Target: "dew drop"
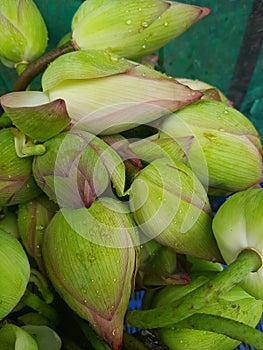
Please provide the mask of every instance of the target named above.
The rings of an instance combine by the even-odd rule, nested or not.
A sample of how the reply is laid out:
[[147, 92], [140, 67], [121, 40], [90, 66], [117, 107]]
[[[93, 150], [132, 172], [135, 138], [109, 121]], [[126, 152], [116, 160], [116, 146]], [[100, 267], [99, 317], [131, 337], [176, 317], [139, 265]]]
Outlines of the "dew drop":
[[113, 329], [112, 331], [112, 335], [115, 336], [116, 334], [116, 329]]
[[112, 56], [110, 57], [112, 61], [118, 61], [119, 58], [115, 56]]
[[140, 8], [137, 10], [140, 12], [143, 10]]
[[146, 49], [146, 45], [144, 43], [142, 46], [143, 49]]
[[166, 28], [168, 26], [168, 22], [165, 22], [164, 25]]
[[131, 21], [130, 19], [126, 21], [126, 24], [129, 25], [133, 22]]
[[147, 28], [148, 26], [148, 22], [144, 21], [141, 23], [142, 27]]

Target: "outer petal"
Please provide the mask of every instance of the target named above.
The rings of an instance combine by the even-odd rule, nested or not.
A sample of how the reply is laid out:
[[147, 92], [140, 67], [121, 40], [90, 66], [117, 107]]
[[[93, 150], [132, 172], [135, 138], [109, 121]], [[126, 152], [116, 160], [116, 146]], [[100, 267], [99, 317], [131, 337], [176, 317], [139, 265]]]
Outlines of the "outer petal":
[[200, 98], [203, 94], [178, 83], [177, 81], [151, 69], [143, 66], [138, 66], [123, 74], [114, 75], [98, 79], [80, 80], [68, 80], [56, 86], [55, 88], [48, 91], [50, 100], [55, 100], [60, 98], [65, 100], [67, 110], [73, 121], [78, 122], [78, 128], [83, 128], [88, 131], [95, 134], [111, 134], [130, 129], [137, 125], [144, 124], [150, 122], [182, 107]]
[[131, 69], [138, 64], [118, 57], [103, 51], [89, 50], [82, 50], [69, 53], [61, 56], [51, 63], [45, 71], [42, 78], [42, 83], [43, 91], [46, 91], [67, 80], [72, 80], [93, 79], [122, 73]]
[[41, 92], [26, 91], [24, 92], [16, 92], [3, 95], [0, 99], [2, 106], [13, 123], [19, 129], [26, 135], [35, 140], [40, 141], [44, 141], [58, 134], [70, 123], [70, 119], [68, 115], [64, 101], [58, 98], [50, 103], [47, 95]]
[[[219, 209], [213, 221], [213, 231], [222, 255], [227, 263], [232, 263], [242, 250], [251, 248], [257, 250], [263, 257], [263, 238], [262, 234], [263, 226], [263, 189], [251, 189], [237, 193], [227, 199]], [[250, 294], [258, 298], [263, 298], [263, 268], [261, 267], [257, 272], [251, 273], [242, 281], [242, 287]]]
[[0, 320], [7, 316], [11, 310], [15, 307], [20, 300], [24, 293], [29, 279], [30, 272], [30, 268], [28, 260], [24, 250], [22, 246], [18, 240], [9, 234], [1, 230], [0, 231], [0, 272], [1, 276], [0, 283], [0, 298], [1, 302], [0, 315]]

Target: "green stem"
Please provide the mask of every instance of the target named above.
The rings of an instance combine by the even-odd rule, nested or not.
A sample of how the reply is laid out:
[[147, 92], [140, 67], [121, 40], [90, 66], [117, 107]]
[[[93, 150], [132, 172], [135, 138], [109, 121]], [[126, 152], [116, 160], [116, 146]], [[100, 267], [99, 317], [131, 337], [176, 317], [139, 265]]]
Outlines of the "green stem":
[[47, 68], [48, 65], [57, 58], [62, 55], [73, 51], [77, 49], [76, 48], [74, 44], [71, 40], [61, 46], [56, 48], [49, 52], [30, 64], [22, 73], [17, 80], [15, 85], [13, 91], [20, 91], [25, 90], [32, 80], [36, 77]]
[[38, 312], [45, 317], [55, 326], [58, 324], [58, 320], [59, 318], [57, 313], [54, 308], [47, 304], [37, 296], [29, 291], [27, 290], [22, 298], [22, 300], [23, 304], [29, 307]]
[[86, 322], [80, 319], [77, 319], [77, 321], [82, 331], [87, 339], [94, 349], [95, 350], [110, 350], [110, 347], [100, 338], [98, 336], [91, 328]]
[[22, 149], [22, 151], [23, 157], [38, 156], [39, 156], [43, 155], [46, 151], [46, 147], [42, 144], [36, 144], [38, 145], [29, 146], [25, 145]]
[[29, 281], [34, 283], [37, 287], [43, 298], [47, 304], [49, 304], [53, 302], [54, 297], [53, 293], [49, 290], [49, 287], [47, 281], [41, 273], [35, 269], [31, 268], [30, 279]]
[[125, 332], [124, 331], [123, 338], [123, 350], [147, 350], [150, 348], [148, 348], [139, 340], [133, 336]]
[[259, 331], [254, 328], [234, 320], [226, 318], [219, 316], [204, 314], [195, 314], [178, 323], [172, 325], [172, 329], [189, 329], [202, 330], [206, 331], [213, 332], [225, 335], [231, 338], [250, 345], [254, 347], [258, 350], [263, 350], [263, 333]]
[[251, 272], [256, 271], [261, 267], [262, 263], [261, 259], [255, 251], [251, 250], [243, 250], [234, 262], [221, 272], [214, 278], [181, 299], [178, 300], [165, 306], [158, 307], [154, 309], [142, 311], [138, 310], [128, 311], [126, 317], [126, 323], [129, 327], [150, 328], [158, 328], [170, 325], [178, 322], [198, 312], [203, 308], [216, 301], [218, 297], [230, 290], [235, 285], [239, 283]]

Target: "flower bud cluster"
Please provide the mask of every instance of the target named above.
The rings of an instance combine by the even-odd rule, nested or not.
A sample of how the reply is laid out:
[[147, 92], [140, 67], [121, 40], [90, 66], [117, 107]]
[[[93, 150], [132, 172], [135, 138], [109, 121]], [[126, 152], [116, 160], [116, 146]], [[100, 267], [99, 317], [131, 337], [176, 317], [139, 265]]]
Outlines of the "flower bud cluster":
[[[257, 189], [263, 179], [263, 160], [260, 136], [250, 120], [234, 108], [221, 91], [207, 83], [168, 76], [141, 62], [153, 62], [147, 57], [209, 13], [210, 9], [163, 0], [90, 0], [83, 2], [73, 17], [70, 43], [76, 51], [63, 54], [47, 66], [42, 75], [40, 91], [16, 91], [0, 96], [0, 102], [10, 125], [0, 127], [0, 320], [8, 316], [14, 306], [21, 310], [23, 329], [12, 323], [0, 328], [0, 340], [21, 341], [30, 349], [38, 349], [38, 337], [53, 345], [52, 350], [61, 349], [61, 341], [54, 330], [59, 318], [55, 310], [56, 306], [79, 323], [81, 330], [89, 323], [88, 340], [96, 348], [93, 342], [104, 341], [102, 347], [120, 350], [122, 346], [126, 312], [131, 294], [137, 288], [148, 290], [143, 307], [160, 309], [166, 304], [185, 299], [188, 294], [221, 273], [221, 263], [231, 263], [241, 250], [249, 248], [262, 253], [262, 243], [260, 239], [262, 190]], [[13, 1], [3, 0], [0, 5], [0, 24], [6, 30], [0, 36], [0, 59], [9, 66], [36, 59], [46, 49], [46, 27], [32, 0]], [[260, 269], [243, 280], [242, 287], [236, 287], [201, 311], [206, 314], [230, 318], [255, 328], [261, 314], [260, 302], [253, 297], [262, 298], [262, 273]], [[182, 329], [171, 326], [158, 329], [158, 337], [171, 349], [211, 349], [212, 344], [223, 350], [235, 347], [239, 343], [220, 334]], [[236, 193], [231, 197], [214, 218], [212, 203], [214, 197]], [[23, 313], [25, 305], [33, 308], [39, 313]], [[57, 296], [54, 300], [49, 283]], [[62, 298], [72, 313], [61, 303]], [[237, 206], [235, 216], [231, 210]]]

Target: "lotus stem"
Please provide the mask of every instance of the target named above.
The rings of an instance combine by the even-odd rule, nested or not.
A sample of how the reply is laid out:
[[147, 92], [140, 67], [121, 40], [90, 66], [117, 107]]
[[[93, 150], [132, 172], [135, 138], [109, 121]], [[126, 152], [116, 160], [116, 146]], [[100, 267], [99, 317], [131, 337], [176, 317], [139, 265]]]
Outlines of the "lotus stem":
[[125, 332], [124, 331], [123, 338], [123, 349], [126, 350], [148, 350], [149, 348], [145, 346], [142, 342], [135, 337]]
[[182, 298], [165, 306], [158, 307], [154, 309], [142, 311], [140, 310], [132, 310], [127, 312], [126, 317], [126, 323], [128, 327], [149, 328], [158, 328], [168, 326], [178, 322], [198, 312], [203, 308], [210, 305], [222, 295], [231, 289], [235, 285], [239, 283], [251, 272], [257, 271], [262, 266], [262, 262], [257, 252], [253, 250], [245, 249], [239, 255], [234, 262], [221, 272], [216, 275], [216, 277]]
[[30, 64], [21, 74], [17, 80], [14, 87], [13, 91], [20, 91], [25, 90], [32, 80], [36, 77], [47, 68], [48, 65], [57, 58], [62, 55], [73, 51], [77, 49], [76, 48], [74, 44], [71, 40], [69, 41], [63, 45], [52, 50]]
[[88, 323], [80, 319], [77, 319], [76, 317], [79, 326], [82, 331], [94, 350], [110, 350], [110, 347], [100, 338], [98, 336], [91, 328], [88, 324]]
[[29, 291], [27, 290], [23, 296], [21, 302], [22, 300], [23, 304], [29, 307], [38, 312], [45, 317], [50, 321], [52, 325], [56, 326], [58, 323], [59, 317], [57, 313], [53, 307], [47, 304], [37, 296]]
[[54, 297], [53, 293], [49, 290], [49, 287], [47, 282], [43, 275], [38, 271], [34, 269], [31, 269], [30, 279], [29, 281], [34, 283], [37, 287], [43, 298], [46, 303], [49, 304], [53, 302]]
[[263, 333], [260, 331], [252, 327], [231, 319], [219, 316], [204, 314], [199, 314], [199, 313], [189, 317], [184, 320], [172, 325], [172, 329], [189, 329], [202, 330], [216, 333], [225, 335], [229, 337], [250, 345], [254, 347], [258, 350], [263, 350]]
[[27, 146], [27, 145], [22, 148], [22, 151], [23, 157], [28, 156], [26, 157], [33, 156], [39, 156], [43, 155], [46, 151], [46, 149], [44, 145], [42, 144], [37, 144], [39, 145]]

